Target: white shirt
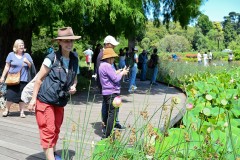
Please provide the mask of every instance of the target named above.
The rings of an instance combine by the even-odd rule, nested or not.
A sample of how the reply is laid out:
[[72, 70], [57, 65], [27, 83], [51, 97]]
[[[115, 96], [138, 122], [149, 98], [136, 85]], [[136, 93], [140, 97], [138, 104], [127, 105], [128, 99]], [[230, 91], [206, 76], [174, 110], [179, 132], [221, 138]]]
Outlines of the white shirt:
[[[138, 59], [138, 56], [136, 52], [134, 55], [134, 60]], [[137, 67], [137, 63], [134, 62], [134, 66]]]
[[88, 62], [91, 62], [92, 57], [93, 53], [94, 52], [90, 49], [88, 49], [83, 52], [87, 57], [88, 55]]
[[212, 54], [213, 53], [209, 52], [209, 59], [212, 59]]
[[201, 61], [202, 56], [199, 52], [197, 55], [198, 62], [199, 61]]
[[203, 58], [204, 60], [208, 59], [208, 55], [207, 54], [203, 54]]

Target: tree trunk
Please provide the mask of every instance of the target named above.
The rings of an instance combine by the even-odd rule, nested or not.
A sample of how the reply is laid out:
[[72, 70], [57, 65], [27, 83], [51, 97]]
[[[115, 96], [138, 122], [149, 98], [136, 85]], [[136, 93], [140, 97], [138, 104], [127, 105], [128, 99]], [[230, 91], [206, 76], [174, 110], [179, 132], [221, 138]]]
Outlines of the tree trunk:
[[0, 66], [2, 69], [5, 65], [5, 61], [8, 54], [13, 51], [13, 47], [15, 40], [20, 39], [21, 39], [24, 41], [25, 47], [27, 50], [26, 52], [30, 54], [31, 54], [32, 39], [32, 29], [29, 25], [29, 27], [23, 25], [23, 27], [21, 28], [15, 28], [13, 22], [10, 21], [8, 24], [2, 25], [0, 27], [0, 56], [1, 60], [0, 62]]
[[131, 49], [135, 47], [135, 37], [128, 37], [128, 47], [131, 52], [132, 50]]

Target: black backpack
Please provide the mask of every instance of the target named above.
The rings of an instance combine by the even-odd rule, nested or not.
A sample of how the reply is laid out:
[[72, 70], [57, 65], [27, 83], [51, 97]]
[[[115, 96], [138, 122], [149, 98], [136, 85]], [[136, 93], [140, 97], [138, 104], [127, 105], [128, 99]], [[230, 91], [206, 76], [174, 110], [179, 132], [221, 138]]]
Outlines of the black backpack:
[[154, 62], [152, 58], [148, 61], [148, 68], [154, 68]]

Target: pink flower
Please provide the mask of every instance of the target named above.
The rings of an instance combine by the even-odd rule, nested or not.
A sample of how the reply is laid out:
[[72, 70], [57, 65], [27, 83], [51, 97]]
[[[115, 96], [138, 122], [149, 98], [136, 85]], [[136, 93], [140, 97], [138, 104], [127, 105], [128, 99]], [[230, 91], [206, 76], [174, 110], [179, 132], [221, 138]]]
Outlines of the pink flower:
[[186, 105], [186, 109], [188, 110], [192, 110], [193, 108], [193, 104], [190, 103]]
[[118, 97], [115, 97], [112, 103], [115, 108], [119, 108], [122, 104], [122, 101], [120, 96], [116, 96]]

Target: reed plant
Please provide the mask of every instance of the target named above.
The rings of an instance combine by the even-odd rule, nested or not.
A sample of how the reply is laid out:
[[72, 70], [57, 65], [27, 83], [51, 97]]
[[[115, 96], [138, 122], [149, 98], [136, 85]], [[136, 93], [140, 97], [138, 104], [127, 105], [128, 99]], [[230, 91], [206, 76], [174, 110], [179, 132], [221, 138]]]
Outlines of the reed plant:
[[[87, 100], [86, 108], [84, 117], [78, 118], [78, 121], [74, 121], [73, 114], [68, 117], [66, 136], [64, 136], [63, 150], [68, 150], [70, 146], [74, 146], [75, 155], [74, 160], [90, 159], [95, 160], [112, 160], [117, 159], [119, 160], [160, 159], [217, 159], [224, 160], [240, 158], [240, 137], [239, 139], [240, 128], [239, 124], [240, 120], [240, 82], [240, 71], [238, 67], [230, 66], [216, 66], [206, 67], [190, 64], [175, 62], [171, 63], [163, 62], [160, 65], [160, 70], [159, 79], [163, 79], [165, 83], [177, 86], [183, 89], [187, 96], [187, 104], [185, 102], [186, 112], [182, 113], [183, 117], [178, 126], [172, 128], [171, 121], [173, 110], [177, 108], [181, 100], [177, 97], [165, 98], [163, 103], [156, 105], [154, 113], [149, 114], [149, 99], [151, 86], [146, 94], [141, 107], [135, 105], [136, 100], [134, 96], [132, 101], [133, 111], [126, 115], [126, 122], [130, 116], [134, 117], [132, 123], [127, 126], [127, 130], [123, 132], [117, 130], [113, 131], [110, 137], [96, 142], [89, 136], [94, 133], [87, 131], [88, 125], [92, 110], [92, 104], [95, 100], [95, 97]], [[86, 143], [92, 142], [91, 149], [87, 151]], [[69, 158], [68, 154], [63, 154], [64, 160]], [[151, 121], [157, 117], [159, 121]], [[86, 151], [89, 156], [83, 156]]]

